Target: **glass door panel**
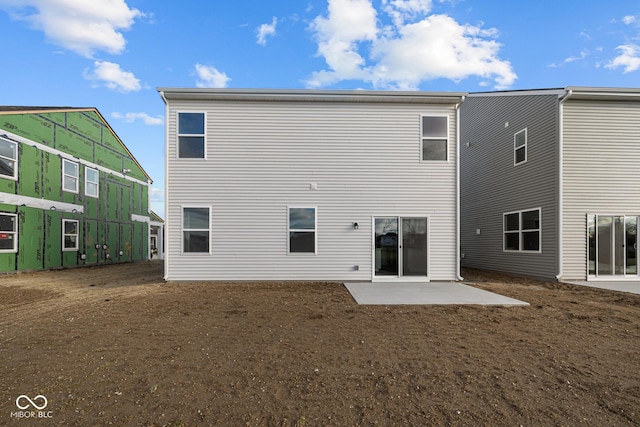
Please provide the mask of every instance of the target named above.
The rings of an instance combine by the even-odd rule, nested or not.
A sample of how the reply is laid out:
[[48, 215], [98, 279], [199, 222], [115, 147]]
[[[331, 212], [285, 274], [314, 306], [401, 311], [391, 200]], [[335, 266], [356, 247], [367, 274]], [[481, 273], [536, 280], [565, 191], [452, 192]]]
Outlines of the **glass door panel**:
[[398, 217], [385, 217], [383, 218], [375, 218], [375, 276], [398, 276], [399, 272], [398, 259]]
[[609, 275], [613, 274], [613, 234], [612, 230], [613, 224], [613, 217], [609, 216], [597, 216], [597, 228], [598, 226], [597, 237], [598, 240], [597, 245], [597, 275]]
[[428, 257], [427, 248], [427, 218], [401, 218], [402, 226], [402, 274], [405, 276], [427, 276], [427, 261]]
[[614, 274], [619, 275], [624, 275], [625, 271], [625, 266], [624, 262], [625, 258], [625, 242], [624, 217], [620, 216], [614, 216], [614, 238], [613, 242], [614, 254]]
[[626, 266], [625, 273], [629, 275], [638, 275], [637, 264], [637, 233], [638, 217], [625, 217], [625, 260]]

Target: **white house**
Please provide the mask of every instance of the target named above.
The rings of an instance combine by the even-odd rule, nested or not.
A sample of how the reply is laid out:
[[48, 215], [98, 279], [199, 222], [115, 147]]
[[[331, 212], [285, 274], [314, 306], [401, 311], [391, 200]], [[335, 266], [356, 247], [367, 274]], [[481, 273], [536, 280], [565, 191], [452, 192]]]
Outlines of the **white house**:
[[170, 281], [193, 280], [226, 280], [399, 281], [458, 280], [459, 276], [458, 122], [460, 105], [466, 94], [415, 92], [204, 89], [158, 88], [166, 106], [166, 227], [165, 278]]

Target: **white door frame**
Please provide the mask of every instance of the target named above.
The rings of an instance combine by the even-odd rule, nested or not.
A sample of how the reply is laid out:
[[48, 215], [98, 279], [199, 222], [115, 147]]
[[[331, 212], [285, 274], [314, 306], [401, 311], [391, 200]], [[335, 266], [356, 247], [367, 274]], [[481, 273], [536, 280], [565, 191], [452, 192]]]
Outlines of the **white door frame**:
[[[372, 231], [371, 235], [372, 249], [371, 280], [377, 282], [430, 282], [429, 278], [431, 267], [431, 258], [430, 254], [431, 244], [431, 227], [430, 216], [425, 214], [401, 215], [384, 214], [371, 216], [371, 227]], [[400, 246], [402, 242], [402, 218], [425, 218], [427, 221], [427, 276], [406, 276], [402, 275], [402, 249]], [[375, 240], [376, 236], [375, 221], [378, 218], [396, 218], [398, 221], [398, 260], [398, 275], [380, 276], [376, 276], [376, 253]]]
[[[599, 256], [598, 252], [599, 248], [598, 241], [599, 236], [598, 229], [598, 217], [621, 217], [623, 220], [625, 239], [626, 237], [626, 218], [636, 218], [636, 224], [640, 227], [640, 215], [632, 215], [601, 213], [587, 213], [586, 230], [586, 244], [587, 248], [586, 265], [586, 273], [587, 281], [638, 281], [640, 278], [640, 265], [638, 262], [640, 253], [636, 246], [636, 274], [627, 274], [626, 269], [626, 253], [624, 256], [625, 264], [624, 273], [620, 274], [615, 274], [615, 266], [613, 266], [614, 274], [598, 274], [598, 264]], [[590, 273], [589, 221], [590, 217], [594, 217], [595, 245], [595, 275]], [[612, 249], [612, 258], [615, 258], [615, 218], [611, 224], [612, 241], [614, 246]], [[636, 245], [640, 236], [636, 229]]]

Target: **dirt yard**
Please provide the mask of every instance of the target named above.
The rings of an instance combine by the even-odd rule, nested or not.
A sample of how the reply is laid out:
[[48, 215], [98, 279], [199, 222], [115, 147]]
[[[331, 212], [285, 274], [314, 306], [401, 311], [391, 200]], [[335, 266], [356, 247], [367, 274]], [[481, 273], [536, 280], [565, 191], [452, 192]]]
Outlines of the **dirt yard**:
[[[640, 296], [465, 271], [466, 278], [481, 288], [529, 302], [530, 307], [439, 306], [357, 306], [343, 286], [335, 283], [163, 283], [161, 262], [155, 262], [2, 276], [0, 285], [0, 425], [143, 426], [401, 426], [405, 425], [476, 426], [615, 426], [640, 425]], [[47, 407], [39, 411], [21, 397], [22, 419], [15, 400], [24, 394], [40, 407], [47, 398]]]

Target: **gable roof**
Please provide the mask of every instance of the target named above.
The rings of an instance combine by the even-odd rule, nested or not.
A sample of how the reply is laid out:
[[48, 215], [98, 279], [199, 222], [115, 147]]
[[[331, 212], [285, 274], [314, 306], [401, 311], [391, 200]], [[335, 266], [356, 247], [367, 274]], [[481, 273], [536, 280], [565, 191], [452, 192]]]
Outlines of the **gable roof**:
[[62, 113], [69, 112], [92, 112], [96, 114], [116, 140], [120, 143], [123, 148], [132, 160], [139, 168], [150, 183], [154, 182], [149, 175], [131, 152], [102, 115], [95, 107], [56, 107], [50, 106], [46, 107], [40, 106], [0, 106], [0, 115], [13, 114], [26, 114], [49, 113], [53, 113], [58, 112]]

